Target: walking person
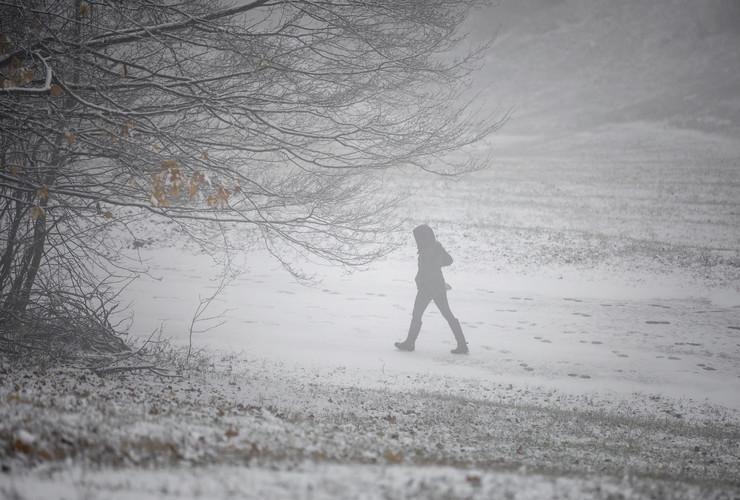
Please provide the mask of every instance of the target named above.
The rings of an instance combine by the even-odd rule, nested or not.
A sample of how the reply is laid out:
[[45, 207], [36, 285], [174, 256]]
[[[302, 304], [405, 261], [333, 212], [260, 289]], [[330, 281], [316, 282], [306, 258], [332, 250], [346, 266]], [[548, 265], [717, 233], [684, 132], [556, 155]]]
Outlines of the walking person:
[[450, 352], [454, 354], [468, 354], [469, 350], [460, 323], [453, 314], [449, 306], [447, 295], [447, 286], [444, 280], [441, 268], [452, 264], [453, 259], [436, 239], [433, 230], [426, 223], [416, 227], [413, 231], [418, 250], [418, 271], [415, 278], [417, 289], [417, 294], [415, 299], [411, 322], [406, 340], [402, 342], [396, 342], [395, 347], [403, 351], [414, 351], [415, 343], [422, 325], [422, 316], [429, 303], [433, 301], [449, 325], [457, 343], [457, 347]]

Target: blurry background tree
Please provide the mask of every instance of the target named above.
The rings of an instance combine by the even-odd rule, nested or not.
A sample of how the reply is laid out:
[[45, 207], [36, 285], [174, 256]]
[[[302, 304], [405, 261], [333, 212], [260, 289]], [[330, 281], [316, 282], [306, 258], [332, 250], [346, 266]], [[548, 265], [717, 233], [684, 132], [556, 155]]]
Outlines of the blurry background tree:
[[459, 49], [459, 26], [479, 0], [348, 0], [343, 2], [167, 0], [17, 0], [0, 2], [0, 322], [5, 337], [52, 328], [56, 338], [79, 344], [82, 330], [96, 332], [84, 342], [118, 348], [115, 325], [109, 321], [115, 295], [129, 275], [122, 248], [141, 244], [132, 223], [155, 217], [173, 224], [213, 252], [230, 246], [228, 226], [253, 228], [253, 236], [288, 267], [291, 252], [296, 250], [348, 265], [363, 265], [386, 252], [392, 197], [382, 195], [382, 171], [410, 165], [451, 175], [479, 168], [474, 158], [457, 153], [500, 127], [500, 118], [478, 118], [461, 98], [481, 48]]

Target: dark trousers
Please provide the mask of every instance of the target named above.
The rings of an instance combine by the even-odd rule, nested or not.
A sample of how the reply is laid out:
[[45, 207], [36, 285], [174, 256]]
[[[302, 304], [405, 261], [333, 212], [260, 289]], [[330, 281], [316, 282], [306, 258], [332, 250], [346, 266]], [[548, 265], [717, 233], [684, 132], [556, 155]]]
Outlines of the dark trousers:
[[464, 347], [467, 353], [467, 344], [460, 324], [453, 314], [449, 306], [446, 290], [433, 294], [419, 290], [415, 299], [411, 322], [407, 338], [405, 343], [412, 351], [415, 342], [419, 334], [422, 324], [421, 318], [429, 303], [433, 301], [449, 325], [458, 344], [458, 349]]
[[421, 321], [422, 316], [430, 302], [433, 301], [446, 321], [452, 326], [457, 321], [452, 312], [449, 305], [446, 290], [443, 290], [439, 293], [432, 295], [427, 292], [419, 290], [417, 293], [412, 314], [412, 322], [416, 323]]

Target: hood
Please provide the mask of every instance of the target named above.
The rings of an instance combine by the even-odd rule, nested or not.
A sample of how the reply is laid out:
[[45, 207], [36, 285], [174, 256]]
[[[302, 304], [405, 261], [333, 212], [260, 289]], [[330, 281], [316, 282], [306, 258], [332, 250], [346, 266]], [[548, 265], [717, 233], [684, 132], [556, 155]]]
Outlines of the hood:
[[433, 230], [427, 224], [422, 224], [413, 229], [413, 234], [418, 248], [421, 249], [429, 247], [435, 243], [436, 239]]

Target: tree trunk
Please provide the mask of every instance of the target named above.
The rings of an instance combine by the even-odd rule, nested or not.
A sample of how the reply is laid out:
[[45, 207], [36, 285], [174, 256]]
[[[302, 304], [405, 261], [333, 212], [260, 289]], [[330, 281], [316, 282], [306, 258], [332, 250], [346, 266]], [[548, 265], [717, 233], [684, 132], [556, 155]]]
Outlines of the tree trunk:
[[[19, 202], [15, 200], [15, 213], [9, 225], [7, 239], [7, 245], [0, 262], [0, 294], [5, 288], [5, 283], [9, 280], [12, 267], [13, 258], [17, 250], [17, 244], [16, 239], [19, 226], [23, 217], [23, 205]], [[7, 213], [11, 213], [10, 208]]]
[[[30, 264], [21, 290], [16, 300], [14, 313], [16, 317], [21, 317], [28, 305], [32, 288], [36, 278], [44, 251], [46, 239], [46, 218], [43, 214], [35, 220], [34, 227], [33, 242], [29, 249], [30, 259]], [[43, 209], [46, 205], [45, 201], [41, 205]]]

